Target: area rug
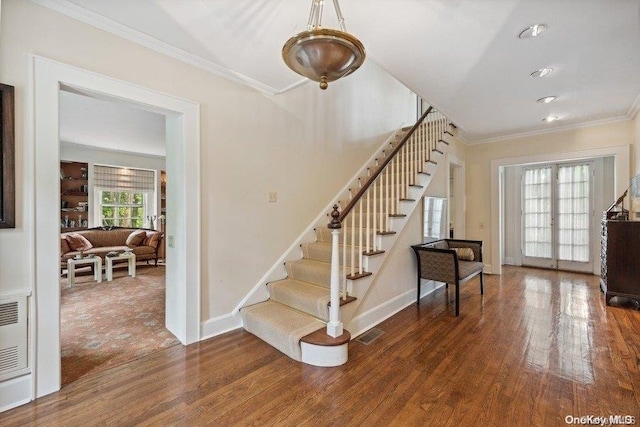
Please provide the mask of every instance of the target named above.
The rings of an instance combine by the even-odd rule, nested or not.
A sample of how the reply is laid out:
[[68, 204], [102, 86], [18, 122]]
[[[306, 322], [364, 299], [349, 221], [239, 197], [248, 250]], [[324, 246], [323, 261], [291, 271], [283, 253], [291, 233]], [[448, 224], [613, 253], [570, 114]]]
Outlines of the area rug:
[[89, 374], [104, 370], [141, 357], [157, 351], [180, 343], [165, 327], [165, 267], [138, 264], [135, 278], [128, 277], [126, 268], [114, 270], [114, 281], [107, 282], [103, 276], [103, 283], [95, 283], [92, 275], [79, 273], [76, 278], [75, 287], [69, 288], [65, 277], [61, 277], [61, 340], [62, 386]]

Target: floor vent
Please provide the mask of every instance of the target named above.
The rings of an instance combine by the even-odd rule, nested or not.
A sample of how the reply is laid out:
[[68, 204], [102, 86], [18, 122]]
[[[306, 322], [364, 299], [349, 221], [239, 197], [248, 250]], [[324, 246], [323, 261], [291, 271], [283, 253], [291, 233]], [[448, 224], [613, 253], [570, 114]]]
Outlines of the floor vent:
[[380, 329], [376, 328], [373, 328], [356, 338], [356, 342], [357, 341], [363, 344], [368, 345], [370, 344], [379, 337], [384, 334], [384, 331]]

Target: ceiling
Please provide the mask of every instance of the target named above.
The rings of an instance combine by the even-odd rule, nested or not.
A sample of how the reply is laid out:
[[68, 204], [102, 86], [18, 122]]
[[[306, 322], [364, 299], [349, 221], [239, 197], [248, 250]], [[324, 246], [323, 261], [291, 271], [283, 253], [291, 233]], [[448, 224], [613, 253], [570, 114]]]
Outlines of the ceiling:
[[66, 86], [60, 91], [59, 104], [60, 142], [122, 152], [137, 153], [154, 156], [166, 157], [165, 131], [165, 116], [155, 112], [147, 111], [130, 103], [102, 97], [94, 93], [81, 91]]
[[[368, 57], [453, 120], [469, 143], [474, 143], [598, 122], [631, 118], [640, 106], [640, 0], [343, 0], [340, 4], [348, 30], [359, 38], [367, 49]], [[278, 94], [305, 82], [283, 64], [280, 53], [284, 42], [294, 34], [305, 29], [311, 0], [34, 0], [38, 3], [187, 62], [266, 92]], [[521, 40], [517, 36], [523, 29], [539, 22], [549, 27], [540, 37]], [[324, 27], [337, 28], [332, 2], [325, 1]], [[537, 79], [529, 77], [533, 71], [545, 67], [554, 69], [548, 77]], [[552, 104], [542, 104], [535, 101], [550, 94], [558, 97]], [[542, 119], [551, 114], [560, 119], [552, 123], [543, 123]], [[357, 72], [348, 78], [358, 79]]]

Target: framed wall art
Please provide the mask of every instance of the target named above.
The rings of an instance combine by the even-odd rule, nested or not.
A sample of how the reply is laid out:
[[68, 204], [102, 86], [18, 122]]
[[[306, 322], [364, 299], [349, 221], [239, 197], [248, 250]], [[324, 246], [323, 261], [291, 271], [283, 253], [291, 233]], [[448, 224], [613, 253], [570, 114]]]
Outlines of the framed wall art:
[[15, 136], [14, 113], [15, 109], [14, 104], [14, 87], [8, 85], [0, 84], [0, 152], [1, 156], [0, 167], [0, 228], [15, 228]]

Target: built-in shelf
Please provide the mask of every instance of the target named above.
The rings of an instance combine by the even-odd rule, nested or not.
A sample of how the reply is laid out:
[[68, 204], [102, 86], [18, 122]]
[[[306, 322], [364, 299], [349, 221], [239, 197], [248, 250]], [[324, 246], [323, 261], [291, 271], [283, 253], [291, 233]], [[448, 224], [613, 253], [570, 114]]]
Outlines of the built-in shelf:
[[[61, 232], [66, 232], [86, 229], [88, 225], [88, 164], [81, 162], [70, 162], [64, 161], [60, 163], [60, 220]], [[79, 210], [80, 206], [84, 206], [83, 210]]]

